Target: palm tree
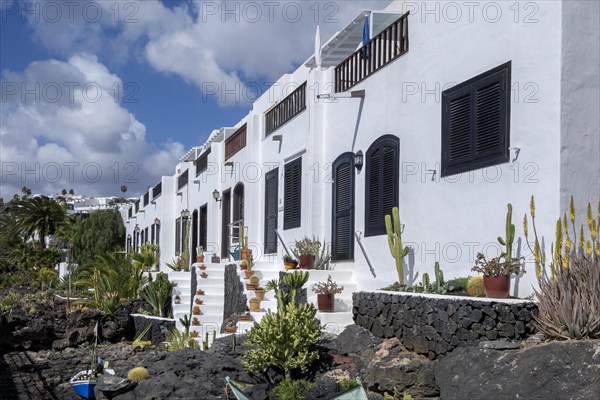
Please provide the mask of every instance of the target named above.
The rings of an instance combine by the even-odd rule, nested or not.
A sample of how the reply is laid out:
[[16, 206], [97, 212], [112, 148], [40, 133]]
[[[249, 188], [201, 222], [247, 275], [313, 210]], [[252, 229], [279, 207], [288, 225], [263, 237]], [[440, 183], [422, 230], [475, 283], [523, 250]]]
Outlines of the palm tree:
[[45, 239], [47, 235], [53, 235], [57, 229], [65, 220], [66, 213], [59, 203], [45, 196], [40, 196], [34, 198], [17, 201], [13, 209], [16, 222], [15, 226], [16, 232], [25, 232], [26, 236], [34, 238], [37, 233], [40, 244], [40, 249], [46, 249]]
[[128, 189], [126, 185], [121, 185], [120, 187], [120, 191], [123, 193], [125, 193], [127, 190]]

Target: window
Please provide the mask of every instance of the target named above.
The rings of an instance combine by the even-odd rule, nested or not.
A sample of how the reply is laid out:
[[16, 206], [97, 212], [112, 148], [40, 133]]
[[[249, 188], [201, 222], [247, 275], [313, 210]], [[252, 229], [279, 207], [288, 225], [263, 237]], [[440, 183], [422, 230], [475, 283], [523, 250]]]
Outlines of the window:
[[154, 199], [161, 195], [162, 191], [162, 182], [159, 182], [152, 190], [152, 195], [153, 199]]
[[245, 123], [244, 125], [233, 134], [229, 138], [225, 140], [225, 160], [227, 160], [241, 150], [246, 146], [246, 131], [247, 127]]
[[301, 188], [302, 166], [302, 158], [299, 158], [285, 165], [284, 174], [284, 230], [301, 227]]
[[207, 169], [208, 165], [208, 155], [210, 154], [211, 150], [210, 148], [200, 156], [195, 162], [196, 176], [198, 176]]
[[510, 92], [511, 70], [511, 62], [502, 65], [447, 90], [442, 93], [442, 177], [498, 164], [509, 161]]
[[188, 184], [189, 170], [187, 170], [182, 173], [182, 174], [178, 176], [177, 181], [178, 182], [177, 189], [178, 190], [182, 189], [182, 188]]
[[385, 224], [385, 215], [391, 214], [392, 208], [398, 206], [399, 200], [398, 190], [399, 186], [399, 139], [391, 135], [384, 135], [375, 141], [369, 148], [366, 153], [365, 216], [365, 236], [369, 236], [382, 235], [386, 233]]
[[181, 250], [181, 218], [177, 218], [176, 220], [175, 233], [175, 255], [177, 256], [180, 254]]
[[143, 203], [144, 207], [148, 205], [149, 203], [149, 192], [146, 192], [144, 195], [143, 199]]
[[265, 177], [266, 184], [265, 189], [265, 236], [264, 240], [265, 244], [265, 254], [277, 253], [277, 234], [276, 232], [278, 224], [278, 179], [279, 169], [275, 168], [267, 173]]

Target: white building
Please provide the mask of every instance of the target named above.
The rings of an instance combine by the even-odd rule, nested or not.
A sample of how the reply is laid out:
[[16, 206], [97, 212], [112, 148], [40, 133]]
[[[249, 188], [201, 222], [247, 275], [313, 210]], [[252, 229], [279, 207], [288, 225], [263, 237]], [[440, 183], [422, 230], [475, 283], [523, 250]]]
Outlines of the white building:
[[[413, 249], [407, 259], [412, 275], [431, 272], [437, 260], [448, 278], [469, 275], [477, 251], [496, 256], [501, 250], [496, 238], [504, 235], [507, 203], [513, 203], [517, 236], [515, 250], [532, 261], [523, 237], [522, 218], [529, 210], [530, 196], [535, 195], [537, 206], [537, 227], [548, 251], [554, 236], [555, 219], [566, 209], [572, 194], [582, 215], [585, 204], [600, 199], [600, 153], [599, 2], [587, 1], [506, 2], [460, 3], [395, 1], [384, 11], [367, 11], [371, 33], [367, 52], [362, 47], [364, 13], [357, 16], [347, 27], [323, 44], [321, 68], [316, 68], [314, 56], [290, 74], [282, 76], [273, 87], [257, 100], [244, 120], [214, 131], [206, 143], [190, 150], [173, 170], [139, 199], [126, 220], [129, 248], [148, 240], [160, 242], [162, 268], [181, 252], [184, 224], [191, 223], [190, 252], [195, 257], [195, 245], [203, 244], [208, 255], [227, 256], [231, 222], [244, 221], [256, 261], [280, 264], [284, 249], [276, 230], [285, 244], [312, 234], [332, 244], [335, 268], [351, 269], [358, 290], [377, 289], [398, 280], [382, 222], [393, 206], [400, 206], [404, 242]], [[536, 279], [531, 261], [526, 274], [513, 285], [518, 295], [528, 295]], [[323, 94], [344, 98], [324, 99]]]

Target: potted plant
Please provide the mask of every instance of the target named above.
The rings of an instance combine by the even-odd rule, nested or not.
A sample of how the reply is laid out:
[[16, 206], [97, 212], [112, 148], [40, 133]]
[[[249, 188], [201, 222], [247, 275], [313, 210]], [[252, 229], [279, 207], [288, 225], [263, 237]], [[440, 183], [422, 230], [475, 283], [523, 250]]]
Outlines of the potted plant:
[[203, 279], [208, 278], [208, 274], [207, 273], [203, 271], [200, 275], [201, 279], [202, 277]]
[[244, 313], [246, 314], [242, 314], [239, 318], [239, 321], [249, 322], [253, 320], [253, 318], [251, 314], [249, 313]]
[[284, 268], [287, 270], [296, 269], [298, 264], [298, 261], [288, 254], [286, 254], [283, 256]]
[[216, 254], [218, 253], [213, 253], [212, 257], [211, 258], [211, 262], [214, 263], [220, 263], [220, 257]]
[[330, 274], [326, 282], [318, 282], [313, 286], [312, 291], [317, 294], [317, 299], [318, 307], [319, 311], [324, 312], [333, 312], [335, 303], [335, 294], [342, 292], [343, 286], [339, 288], [337, 284], [332, 278]]
[[260, 306], [261, 300], [258, 298], [254, 297], [249, 300], [249, 308], [250, 312], [260, 312]]
[[193, 317], [191, 324], [194, 326], [200, 326], [200, 322], [197, 317]]
[[200, 305], [204, 304], [203, 303], [203, 300], [202, 300], [198, 298], [196, 299], [195, 300], [195, 304]]
[[246, 284], [247, 291], [248, 290], [254, 290], [259, 287], [260, 278], [256, 275], [252, 275], [249, 279], [249, 283]]
[[248, 265], [248, 261], [247, 259], [245, 260], [241, 260], [240, 265], [240, 269], [245, 271], [246, 270], [247, 270]]
[[198, 331], [190, 331], [189, 333], [192, 338], [194, 338], [198, 337], [199, 333]]
[[225, 323], [224, 330], [227, 333], [234, 333], [237, 331], [237, 327], [236, 324], [232, 321], [228, 321]]
[[498, 257], [489, 260], [481, 253], [477, 253], [476, 263], [472, 270], [483, 274], [483, 280], [484, 290], [486, 297], [493, 298], [507, 298], [510, 290], [510, 274], [519, 274], [521, 271], [521, 259], [508, 257], [503, 253]]
[[266, 292], [265, 288], [259, 286], [259, 287], [254, 290], [255, 296], [261, 300], [261, 301], [264, 300]]
[[314, 267], [315, 257], [319, 254], [319, 250], [321, 247], [321, 242], [315, 237], [311, 238], [305, 237], [304, 238], [295, 242], [295, 248], [292, 250], [294, 255], [299, 261], [301, 268], [307, 269], [311, 269]]
[[177, 294], [176, 296], [175, 294], [174, 300], [174, 304], [181, 304], [181, 299], [179, 294]]
[[250, 278], [253, 274], [253, 260], [252, 256], [248, 256], [250, 257], [246, 260], [242, 260], [242, 264], [244, 261], [246, 264], [246, 269], [244, 270], [245, 278], [246, 279], [250, 279]]
[[201, 289], [199, 289], [196, 291], [196, 295], [199, 296], [203, 296], [205, 295], [205, 291]]
[[196, 261], [200, 263], [204, 262], [205, 259], [204, 250], [203, 246], [197, 246], [196, 249], [197, 256], [196, 257]]
[[194, 305], [192, 309], [192, 314], [195, 315], [200, 315], [201, 310], [200, 309], [199, 305]]
[[202, 265], [198, 266], [199, 270], [202, 270], [203, 271], [207, 269], [206, 265], [204, 264], [200, 264]]

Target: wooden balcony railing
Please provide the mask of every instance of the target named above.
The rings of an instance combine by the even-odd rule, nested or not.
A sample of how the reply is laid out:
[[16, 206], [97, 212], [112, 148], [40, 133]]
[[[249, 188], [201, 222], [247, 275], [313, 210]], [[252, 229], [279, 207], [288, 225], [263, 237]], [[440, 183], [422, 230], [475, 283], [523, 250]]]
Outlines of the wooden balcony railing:
[[291, 93], [272, 109], [267, 112], [265, 116], [266, 118], [266, 135], [268, 135], [282, 126], [301, 112], [306, 109], [306, 81], [303, 84]]
[[227, 160], [238, 152], [246, 146], [246, 133], [247, 125], [245, 124], [239, 129], [225, 141], [225, 160]]
[[359, 49], [335, 68], [335, 89], [336, 93], [346, 91], [364, 80], [399, 57], [407, 52], [409, 48], [408, 31], [408, 11], [397, 20], [376, 36], [364, 46]]

